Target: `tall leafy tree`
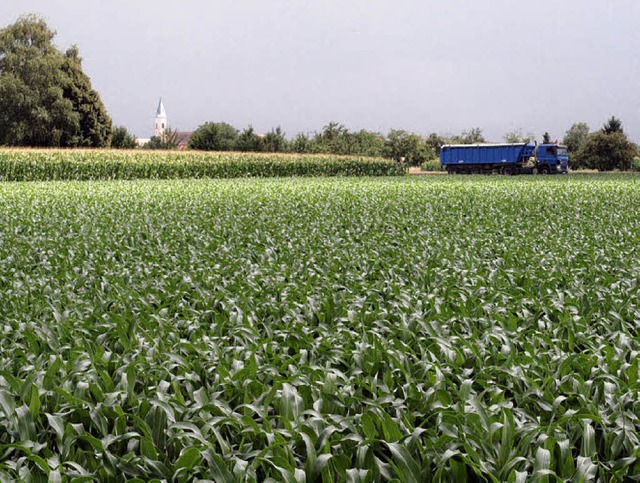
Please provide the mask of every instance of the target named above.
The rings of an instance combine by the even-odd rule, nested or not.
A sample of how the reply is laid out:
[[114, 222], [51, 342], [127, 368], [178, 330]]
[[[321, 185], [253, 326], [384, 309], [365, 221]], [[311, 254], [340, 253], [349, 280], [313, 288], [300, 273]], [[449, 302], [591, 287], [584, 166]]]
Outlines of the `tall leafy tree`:
[[405, 163], [411, 166], [416, 166], [435, 157], [435, 152], [427, 144], [420, 135], [401, 130], [391, 130], [388, 135], [385, 145], [384, 152], [385, 156]]
[[614, 132], [607, 134], [603, 131], [598, 131], [588, 136], [584, 146], [576, 155], [574, 165], [591, 169], [596, 169], [600, 171], [609, 171], [617, 169], [622, 170], [630, 170], [632, 167], [633, 159], [637, 152], [635, 147], [622, 132]]
[[608, 171], [617, 169], [622, 170], [628, 170], [632, 168], [634, 157], [637, 153], [636, 147], [627, 137], [624, 133], [622, 126], [622, 122], [613, 116], [604, 126], [601, 130], [588, 135], [584, 143], [578, 152], [573, 158], [572, 161], [575, 166]]
[[385, 143], [385, 139], [380, 133], [369, 131], [363, 129], [357, 132], [351, 134], [351, 154], [366, 156], [380, 156], [383, 154]]
[[566, 145], [570, 154], [574, 154], [578, 153], [585, 143], [589, 134], [589, 126], [583, 122], [579, 122], [573, 124], [566, 132], [563, 140], [563, 144]]
[[97, 147], [104, 147], [109, 145], [112, 132], [112, 122], [98, 93], [92, 88], [90, 78], [82, 71], [80, 53], [75, 45], [65, 52], [62, 70], [67, 76], [67, 81], [63, 90], [64, 97], [70, 100], [74, 110], [79, 116], [79, 130], [76, 136], [70, 140], [69, 145]]
[[112, 127], [110, 119], [98, 94], [92, 89], [89, 78], [82, 72], [81, 63], [77, 48], [73, 47], [65, 53], [60, 52], [53, 44], [54, 33], [40, 16], [28, 15], [19, 18], [15, 23], [0, 30], [0, 144], [30, 146], [104, 146], [109, 145]]

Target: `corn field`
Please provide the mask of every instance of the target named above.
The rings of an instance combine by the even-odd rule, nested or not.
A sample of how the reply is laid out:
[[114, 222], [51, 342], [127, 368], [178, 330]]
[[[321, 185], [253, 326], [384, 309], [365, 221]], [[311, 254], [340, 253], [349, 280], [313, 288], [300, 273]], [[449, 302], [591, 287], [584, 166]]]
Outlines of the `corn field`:
[[639, 419], [640, 297], [640, 185], [636, 176], [613, 176], [488, 178], [470, 177], [329, 178], [13, 183], [0, 185], [0, 481], [341, 481], [350, 482], [511, 481], [627, 481], [640, 479]]
[[80, 150], [48, 150], [6, 149], [0, 151], [0, 181], [96, 180], [161, 179], [311, 176], [395, 176], [405, 174], [405, 169], [394, 161], [376, 158], [349, 156], [284, 154], [278, 153], [217, 153], [165, 151]]

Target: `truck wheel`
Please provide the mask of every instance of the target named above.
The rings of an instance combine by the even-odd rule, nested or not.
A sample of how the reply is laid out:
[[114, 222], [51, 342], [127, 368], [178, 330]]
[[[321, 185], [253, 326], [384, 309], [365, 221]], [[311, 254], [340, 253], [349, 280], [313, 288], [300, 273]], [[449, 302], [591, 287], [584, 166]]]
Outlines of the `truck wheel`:
[[542, 166], [540, 169], [540, 174], [545, 175], [549, 174], [549, 168], [546, 166]]

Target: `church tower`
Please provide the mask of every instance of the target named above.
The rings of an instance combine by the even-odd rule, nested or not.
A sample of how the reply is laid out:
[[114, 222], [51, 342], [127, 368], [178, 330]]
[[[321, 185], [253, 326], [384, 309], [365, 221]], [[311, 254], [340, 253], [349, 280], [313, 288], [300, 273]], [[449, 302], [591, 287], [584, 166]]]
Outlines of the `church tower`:
[[167, 117], [165, 109], [161, 98], [160, 98], [156, 114], [155, 123], [155, 136], [159, 138], [163, 137], [168, 126], [167, 123]]

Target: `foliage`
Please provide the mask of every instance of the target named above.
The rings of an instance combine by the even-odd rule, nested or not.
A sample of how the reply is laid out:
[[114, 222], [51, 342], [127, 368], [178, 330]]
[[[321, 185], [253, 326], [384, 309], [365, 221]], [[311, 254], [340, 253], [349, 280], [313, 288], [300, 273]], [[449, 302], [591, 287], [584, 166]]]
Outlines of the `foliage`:
[[380, 133], [369, 131], [363, 129], [361, 130], [350, 134], [350, 154], [354, 155], [358, 155], [378, 157], [384, 155], [385, 139]]
[[152, 136], [150, 140], [144, 146], [145, 149], [158, 150], [172, 150], [178, 148], [178, 131], [170, 128], [166, 128], [160, 136]]
[[420, 135], [415, 134], [402, 130], [391, 130], [388, 135], [385, 143], [385, 147], [383, 152], [385, 156], [400, 162], [406, 163], [410, 166], [418, 166], [423, 162], [434, 158], [435, 154], [431, 148], [427, 145]]
[[279, 125], [278, 127], [265, 134], [261, 141], [262, 141], [262, 150], [266, 152], [284, 152], [288, 151], [288, 142], [283, 131]]
[[461, 135], [458, 135], [451, 137], [450, 142], [452, 144], [473, 144], [482, 143], [486, 142], [482, 130], [478, 127], [463, 131]]
[[424, 162], [420, 165], [421, 171], [430, 172], [440, 171], [444, 171], [446, 170], [444, 166], [445, 165], [442, 165], [438, 159], [434, 159], [432, 160], [426, 161]]
[[640, 471], [638, 410], [640, 290], [636, 252], [640, 239], [640, 186], [637, 176], [479, 179], [422, 176], [387, 179], [206, 180], [81, 183], [0, 183], [0, 284], [0, 449], [0, 481], [415, 481], [634, 481]]
[[574, 155], [580, 151], [586, 142], [589, 132], [589, 126], [583, 122], [573, 123], [570, 129], [566, 132], [562, 143], [567, 146], [570, 155]]
[[342, 124], [335, 122], [331, 122], [326, 125], [320, 133], [316, 133], [313, 140], [317, 147], [317, 152], [328, 153], [332, 154], [345, 153], [349, 152], [349, 130]]
[[298, 133], [295, 137], [290, 144], [290, 150], [295, 153], [308, 154], [317, 152], [317, 147], [313, 140], [306, 134], [302, 133]]
[[111, 141], [111, 148], [116, 149], [132, 149], [136, 147], [136, 139], [134, 135], [128, 131], [127, 127], [121, 126], [116, 126], [113, 130]]
[[78, 146], [101, 147], [109, 145], [111, 133], [111, 121], [97, 92], [92, 89], [89, 78], [83, 73], [77, 47], [72, 47], [64, 54], [58, 51], [53, 44], [55, 34], [39, 16], [28, 15], [19, 18], [17, 22], [0, 30], [0, 145], [31, 146]]
[[436, 156], [439, 156], [440, 154], [441, 147], [449, 142], [445, 138], [436, 133], [432, 133], [427, 137], [426, 142], [427, 146], [434, 152]]
[[62, 68], [68, 79], [63, 90], [64, 97], [70, 100], [74, 110], [79, 116], [79, 132], [69, 140], [68, 146], [95, 147], [106, 147], [110, 145], [112, 133], [112, 122], [97, 92], [92, 89], [89, 77], [82, 71], [81, 60], [77, 47], [73, 46], [66, 51]]
[[613, 116], [603, 125], [602, 132], [605, 134], [612, 134], [617, 133], [624, 134], [622, 126], [622, 121]]
[[631, 169], [634, 171], [639, 171], [640, 173], [640, 156], [637, 156], [633, 158]]
[[263, 147], [261, 139], [254, 131], [253, 127], [249, 125], [249, 127], [242, 131], [239, 135], [236, 141], [235, 150], [245, 152], [258, 152], [263, 151]]
[[523, 143], [527, 143], [533, 140], [534, 138], [533, 134], [529, 133], [530, 134], [524, 134], [519, 130], [516, 130], [508, 132], [504, 135], [504, 141], [507, 143], [517, 143], [515, 144]]
[[623, 133], [619, 131], [613, 131], [612, 134], [607, 134], [602, 130], [590, 134], [581, 150], [571, 158], [573, 163], [578, 167], [584, 167], [590, 169], [596, 169], [601, 171], [622, 170], [631, 170], [633, 159], [637, 152], [633, 143], [631, 143]]
[[238, 133], [237, 129], [227, 123], [222, 122], [218, 123], [211, 122], [207, 122], [194, 131], [188, 143], [188, 147], [191, 149], [207, 151], [230, 151], [235, 149], [238, 137]]
[[379, 158], [348, 156], [270, 154], [175, 152], [123, 152], [103, 150], [76, 150], [70, 151], [48, 150], [0, 150], [0, 181], [146, 179], [262, 177], [291, 176], [396, 176], [405, 174], [404, 169], [395, 162]]

